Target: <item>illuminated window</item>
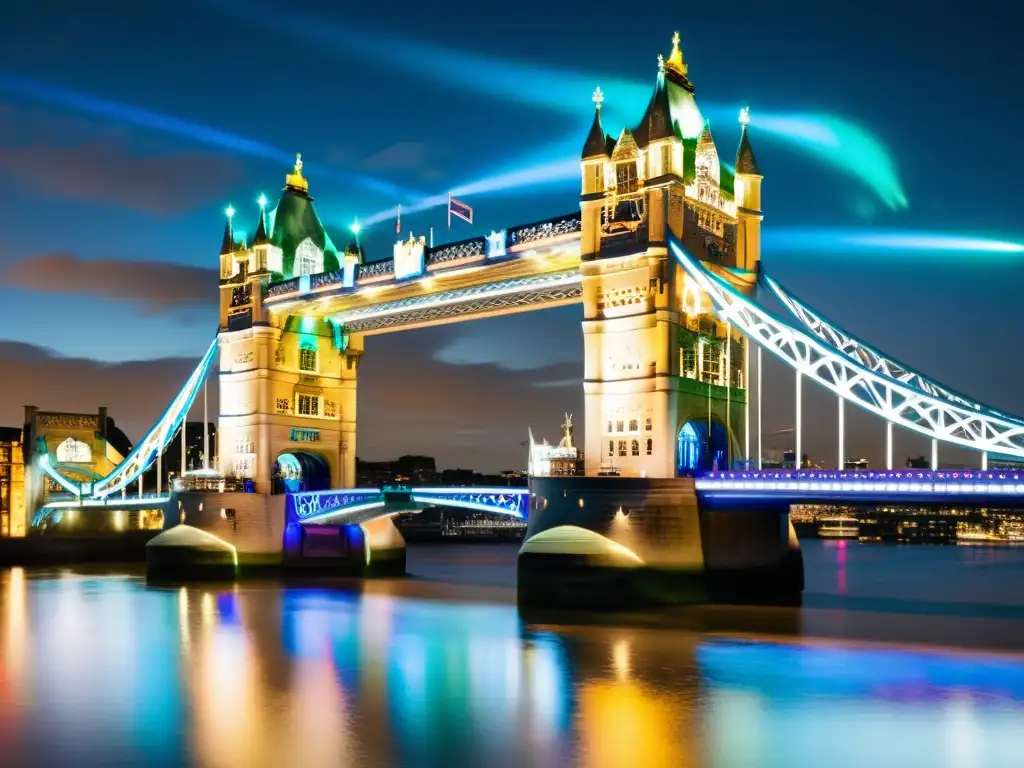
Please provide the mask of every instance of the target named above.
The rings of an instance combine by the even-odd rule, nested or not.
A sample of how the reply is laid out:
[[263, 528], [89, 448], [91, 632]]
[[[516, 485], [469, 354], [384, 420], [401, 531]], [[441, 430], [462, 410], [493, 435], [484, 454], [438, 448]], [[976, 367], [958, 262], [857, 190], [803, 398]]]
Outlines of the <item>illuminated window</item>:
[[620, 195], [636, 192], [638, 188], [637, 169], [636, 162], [631, 160], [616, 164], [616, 193]]
[[92, 456], [92, 452], [91, 448], [88, 444], [70, 437], [57, 446], [56, 453], [56, 458], [59, 463], [86, 463], [91, 462]]
[[693, 346], [688, 345], [680, 348], [680, 376], [688, 378], [697, 378], [697, 360], [696, 351]]
[[236, 453], [246, 455], [255, 453], [255, 447], [252, 438], [248, 435], [243, 435], [236, 440]]
[[334, 418], [338, 416], [337, 409], [337, 404], [333, 401], [325, 401], [324, 408], [324, 416], [328, 418]]
[[721, 358], [719, 345], [715, 344], [705, 344], [703, 351], [703, 363], [702, 380], [711, 383], [718, 383], [720, 378], [721, 368]]
[[661, 147], [661, 170], [662, 174], [672, 173], [672, 149], [670, 145], [665, 145]]
[[297, 396], [297, 411], [299, 415], [308, 416], [319, 416], [319, 397], [314, 395], [301, 394]]
[[635, 457], [639, 456], [640, 454], [639, 441], [635, 439], [631, 441], [631, 455]]
[[315, 246], [310, 238], [306, 238], [296, 249], [294, 262], [293, 275], [298, 276], [317, 274], [323, 271], [323, 253]]
[[608, 456], [613, 458], [615, 449], [615, 444], [613, 440], [608, 440]]
[[627, 454], [627, 441], [621, 439], [618, 443], [618, 453], [620, 457], [625, 457]]
[[645, 421], [645, 430], [648, 431], [652, 431], [653, 429], [653, 424], [652, 419], [651, 417], [647, 417]]
[[303, 346], [299, 352], [299, 369], [303, 371], [317, 372], [317, 353], [316, 349], [309, 346]]
[[650, 437], [646, 441], [646, 455], [650, 456], [653, 452], [653, 441]]
[[599, 192], [603, 190], [603, 165], [597, 164], [590, 167], [589, 192]]
[[616, 431], [620, 433], [624, 431], [624, 421], [620, 420], [616, 422]]
[[639, 423], [637, 419], [632, 419], [629, 423], [629, 431], [634, 432], [639, 431]]
[[276, 398], [276, 408], [278, 413], [286, 414], [291, 411], [291, 404], [289, 400], [285, 398]]

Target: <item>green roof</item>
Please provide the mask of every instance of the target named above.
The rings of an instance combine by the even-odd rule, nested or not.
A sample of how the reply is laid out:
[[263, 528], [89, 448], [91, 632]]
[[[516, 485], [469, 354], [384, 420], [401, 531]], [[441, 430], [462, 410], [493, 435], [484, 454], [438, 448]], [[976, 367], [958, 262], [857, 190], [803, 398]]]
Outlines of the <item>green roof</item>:
[[336, 248], [328, 235], [315, 211], [312, 198], [303, 192], [292, 187], [286, 187], [272, 215], [272, 231], [270, 242], [282, 250], [284, 279], [292, 278], [296, 248], [308, 237], [324, 254], [324, 272], [338, 269], [339, 265]]

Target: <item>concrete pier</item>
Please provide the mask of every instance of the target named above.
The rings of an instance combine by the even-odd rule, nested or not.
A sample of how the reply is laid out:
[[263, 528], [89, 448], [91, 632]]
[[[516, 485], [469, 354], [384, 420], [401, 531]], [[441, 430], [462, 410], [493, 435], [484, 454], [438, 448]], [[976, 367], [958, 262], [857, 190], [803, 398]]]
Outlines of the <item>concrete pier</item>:
[[803, 588], [803, 564], [786, 505], [771, 503], [739, 508], [712, 506], [697, 497], [692, 478], [660, 479], [605, 477], [540, 477], [531, 479], [532, 505], [527, 535], [518, 558], [518, 596], [521, 604], [569, 608], [622, 608], [653, 604], [728, 602], [733, 603], [798, 604]]

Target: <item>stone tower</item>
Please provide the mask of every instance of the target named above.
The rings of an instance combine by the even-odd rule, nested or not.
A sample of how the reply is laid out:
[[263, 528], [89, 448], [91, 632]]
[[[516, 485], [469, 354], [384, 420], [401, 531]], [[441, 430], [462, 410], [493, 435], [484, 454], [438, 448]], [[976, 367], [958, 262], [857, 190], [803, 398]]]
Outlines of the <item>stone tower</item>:
[[359, 340], [350, 338], [328, 319], [289, 314], [287, 305], [271, 311], [262, 304], [270, 283], [293, 280], [306, 290], [316, 275], [341, 269], [338, 253], [315, 211], [299, 156], [275, 209], [268, 217], [265, 198], [260, 199], [260, 213], [251, 244], [236, 241], [230, 208], [221, 247], [219, 348], [220, 352], [219, 470], [224, 476], [253, 481], [256, 492], [267, 493], [299, 488], [312, 490], [355, 485], [355, 422], [356, 372], [360, 353]]
[[[616, 138], [606, 134], [602, 119], [603, 93], [595, 91], [595, 116], [582, 150], [581, 263], [584, 303], [586, 473], [656, 478], [674, 477], [698, 469], [725, 468], [743, 459], [747, 397], [745, 340], [716, 318], [706, 296], [692, 283], [670, 253], [668, 243], [671, 238], [692, 255], [714, 265], [723, 276], [739, 285], [751, 286], [759, 252], [760, 180], [744, 124], [736, 176], [720, 163], [710, 126], [700, 113], [676, 33], [668, 60], [659, 57], [655, 89], [645, 112], [635, 128], [623, 128]], [[737, 250], [737, 226], [743, 226], [743, 254]]]

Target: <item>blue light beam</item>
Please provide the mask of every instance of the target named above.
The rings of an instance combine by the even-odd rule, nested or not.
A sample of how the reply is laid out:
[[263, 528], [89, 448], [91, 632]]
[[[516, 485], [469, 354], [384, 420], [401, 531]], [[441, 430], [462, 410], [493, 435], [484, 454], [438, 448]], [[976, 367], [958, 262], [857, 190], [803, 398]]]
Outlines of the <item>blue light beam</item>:
[[1010, 241], [948, 233], [876, 229], [802, 228], [772, 228], [763, 230], [763, 248], [767, 252], [814, 253], [842, 254], [867, 252], [912, 254], [957, 253], [968, 253], [997, 255], [1024, 254], [1024, 244]]
[[[237, 153], [272, 160], [289, 166], [294, 159], [294, 155], [263, 142], [183, 119], [146, 110], [134, 106], [17, 76], [0, 73], [0, 91], [5, 91], [40, 102], [76, 111], [178, 137]], [[325, 177], [359, 185], [366, 189], [394, 199], [419, 200], [425, 195], [423, 191], [406, 189], [385, 181], [367, 175], [306, 164], [306, 169]]]

